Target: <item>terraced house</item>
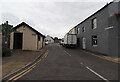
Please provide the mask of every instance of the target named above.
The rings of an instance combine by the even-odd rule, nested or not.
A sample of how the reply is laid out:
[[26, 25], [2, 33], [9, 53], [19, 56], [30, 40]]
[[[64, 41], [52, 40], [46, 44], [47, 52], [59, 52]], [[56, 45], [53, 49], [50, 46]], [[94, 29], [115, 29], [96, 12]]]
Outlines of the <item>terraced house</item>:
[[11, 33], [10, 40], [10, 49], [15, 49], [30, 50], [38, 50], [45, 46], [45, 36], [43, 35], [39, 32], [24, 22], [23, 22], [12, 29], [14, 29], [14, 32]]
[[112, 56], [120, 57], [120, 1], [118, 2], [114, 2], [114, 1], [106, 5], [102, 8], [87, 18], [76, 26], [75, 25], [78, 42], [78, 46], [82, 49], [88, 50], [94, 52], [100, 53]]

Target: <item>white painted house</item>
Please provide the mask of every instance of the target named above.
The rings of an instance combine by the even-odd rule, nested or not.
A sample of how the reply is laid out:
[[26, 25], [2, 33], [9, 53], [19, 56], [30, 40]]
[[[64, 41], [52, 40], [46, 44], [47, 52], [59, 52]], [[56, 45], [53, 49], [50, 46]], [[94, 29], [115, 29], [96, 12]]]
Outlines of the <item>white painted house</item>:
[[51, 36], [47, 35], [45, 39], [46, 42], [48, 42], [48, 44], [54, 43], [54, 40]]

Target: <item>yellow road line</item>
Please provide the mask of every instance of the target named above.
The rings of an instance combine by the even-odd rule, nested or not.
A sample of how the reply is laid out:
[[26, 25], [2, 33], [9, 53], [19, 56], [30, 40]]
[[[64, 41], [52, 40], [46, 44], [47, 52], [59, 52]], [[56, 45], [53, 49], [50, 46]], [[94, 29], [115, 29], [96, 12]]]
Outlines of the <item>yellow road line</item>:
[[112, 58], [104, 56], [95, 55], [95, 54], [89, 52], [83, 51], [84, 52], [92, 55], [100, 58], [106, 60], [111, 61], [116, 63], [120, 63], [118, 60], [120, 59], [120, 58]]
[[[7, 80], [6, 82], [10, 81], [10, 80], [12, 80], [13, 78], [15, 78], [14, 80], [19, 79], [19, 77], [22, 77], [20, 74], [24, 75], [33, 69], [33, 68], [35, 68], [37, 63], [39, 63], [42, 59], [38, 60], [36, 63], [33, 64], [33, 65], [19, 73], [18, 74], [10, 78], [10, 79]], [[46, 57], [48, 53], [48, 49], [47, 52], [43, 55], [42, 58]], [[16, 76], [19, 76], [19, 77]], [[27, 70], [29, 70], [27, 71]], [[26, 71], [26, 72], [25, 72]], [[25, 73], [24, 73], [25, 72]], [[23, 74], [22, 73], [23, 73]], [[20, 75], [20, 76], [19, 75]], [[16, 78], [17, 77], [17, 78]]]
[[44, 58], [44, 55], [41, 57]]
[[38, 63], [42, 60], [41, 59], [36, 62]]
[[47, 53], [48, 55], [48, 49], [46, 52], [42, 57], [42, 58], [46, 57]]
[[45, 55], [45, 59], [47, 56], [48, 55]]
[[45, 57], [46, 58], [48, 54], [48, 53], [47, 51]]
[[36, 63], [34, 64], [25, 70], [24, 70], [11, 78], [7, 81], [8, 82], [10, 80], [11, 80], [24, 72], [34, 66]]
[[14, 81], [18, 79], [32, 70], [32, 69], [36, 67], [36, 65], [34, 66], [26, 72], [21, 75], [18, 77], [14, 79]]

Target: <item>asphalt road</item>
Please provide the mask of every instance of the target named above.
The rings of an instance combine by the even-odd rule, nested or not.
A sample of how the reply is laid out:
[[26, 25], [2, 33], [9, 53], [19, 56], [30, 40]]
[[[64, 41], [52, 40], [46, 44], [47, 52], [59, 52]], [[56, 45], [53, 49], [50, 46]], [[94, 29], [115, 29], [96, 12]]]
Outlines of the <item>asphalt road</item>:
[[119, 69], [118, 68], [118, 64], [110, 61], [104, 60], [95, 56], [88, 54], [87, 54], [79, 49], [70, 49], [64, 48], [58, 44], [52, 44], [48, 45], [48, 55], [43, 60], [39, 62], [35, 68], [30, 71], [25, 75], [18, 79], [19, 80], [104, 80], [108, 82], [110, 81], [108, 80], [118, 80], [118, 73]]

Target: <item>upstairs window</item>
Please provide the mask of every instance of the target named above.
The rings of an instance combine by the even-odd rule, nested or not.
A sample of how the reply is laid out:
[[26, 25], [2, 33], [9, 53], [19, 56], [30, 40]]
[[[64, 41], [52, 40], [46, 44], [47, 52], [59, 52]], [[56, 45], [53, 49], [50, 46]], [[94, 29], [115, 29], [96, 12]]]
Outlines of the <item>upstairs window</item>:
[[85, 32], [85, 27], [82, 27], [82, 32]]
[[77, 33], [80, 34], [80, 28], [78, 26], [77, 31]]
[[92, 29], [96, 29], [97, 27], [97, 19], [95, 18], [93, 19], [92, 20]]
[[97, 46], [98, 44], [97, 40], [97, 36], [92, 36], [92, 46]]

